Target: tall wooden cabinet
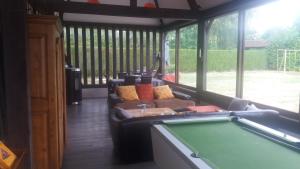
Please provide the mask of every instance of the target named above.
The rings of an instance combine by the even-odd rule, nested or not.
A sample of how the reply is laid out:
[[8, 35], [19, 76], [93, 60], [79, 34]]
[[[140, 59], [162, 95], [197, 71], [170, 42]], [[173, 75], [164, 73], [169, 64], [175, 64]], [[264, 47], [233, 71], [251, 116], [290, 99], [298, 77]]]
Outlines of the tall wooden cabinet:
[[65, 143], [66, 115], [66, 96], [65, 92], [64, 53], [62, 33], [63, 30], [58, 18], [54, 16], [27, 16], [28, 26], [28, 62], [30, 70], [32, 121], [32, 136], [33, 158], [33, 165], [34, 169], [57, 169], [61, 168], [63, 156], [63, 152]]

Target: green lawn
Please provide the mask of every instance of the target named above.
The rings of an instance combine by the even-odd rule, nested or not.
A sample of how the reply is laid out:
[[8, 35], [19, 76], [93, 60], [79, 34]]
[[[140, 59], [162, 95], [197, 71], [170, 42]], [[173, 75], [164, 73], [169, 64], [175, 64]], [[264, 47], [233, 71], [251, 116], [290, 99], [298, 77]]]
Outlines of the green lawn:
[[[280, 108], [288, 110], [295, 112], [299, 111], [300, 84], [300, 72], [288, 72], [266, 71], [245, 71], [244, 78], [244, 98], [250, 100]], [[236, 72], [208, 72], [207, 77], [207, 90], [217, 93], [230, 96], [235, 96]], [[187, 85], [196, 87], [196, 73], [180, 73], [180, 78], [179, 83]]]

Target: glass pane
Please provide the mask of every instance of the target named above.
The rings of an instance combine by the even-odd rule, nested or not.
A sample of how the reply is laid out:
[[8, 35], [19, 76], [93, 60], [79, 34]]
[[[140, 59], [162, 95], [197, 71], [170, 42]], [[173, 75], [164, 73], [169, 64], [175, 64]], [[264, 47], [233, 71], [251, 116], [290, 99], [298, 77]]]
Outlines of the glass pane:
[[236, 74], [237, 52], [238, 20], [238, 13], [232, 14], [216, 18], [210, 21], [208, 21], [211, 25], [208, 36], [208, 47], [207, 70], [207, 90], [216, 93], [229, 96], [235, 96], [236, 84]]
[[179, 58], [179, 83], [182, 84], [194, 87], [196, 87], [196, 82], [197, 62], [197, 32], [198, 27], [195, 23], [195, 25], [190, 26], [180, 29], [180, 33]]
[[171, 82], [175, 82], [175, 47], [176, 35], [175, 31], [171, 31], [166, 33], [165, 47], [165, 73], [164, 80], [171, 81]]
[[243, 97], [250, 100], [295, 112], [299, 112], [300, 76], [300, 11], [297, 9], [300, 4], [298, 0], [281, 0], [269, 4], [248, 10], [246, 12], [245, 66], [244, 81], [244, 86]]

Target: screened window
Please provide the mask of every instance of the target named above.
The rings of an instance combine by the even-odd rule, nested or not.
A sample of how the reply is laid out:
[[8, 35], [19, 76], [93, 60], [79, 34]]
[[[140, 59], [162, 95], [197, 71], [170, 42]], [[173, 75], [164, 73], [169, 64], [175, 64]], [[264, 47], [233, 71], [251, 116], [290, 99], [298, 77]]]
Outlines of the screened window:
[[300, 11], [297, 9], [300, 5], [299, 1], [293, 0], [280, 0], [266, 5], [251, 9], [246, 11], [245, 53], [244, 84], [243, 97], [250, 100], [295, 112], [299, 112], [300, 78]]
[[207, 75], [206, 87], [207, 91], [229, 96], [235, 96], [236, 84], [236, 74], [237, 52], [238, 20], [238, 13], [228, 15], [224, 16], [212, 19], [213, 20], [208, 21], [209, 28], [208, 39], [207, 69]]
[[179, 49], [179, 61], [178, 65], [179, 75], [179, 83], [182, 84], [194, 87], [196, 87], [196, 83], [197, 61], [197, 38], [198, 28], [197, 24], [189, 26], [180, 29], [180, 35], [179, 42], [180, 40]]
[[165, 74], [164, 79], [168, 81], [175, 82], [175, 77], [176, 79], [175, 72], [175, 47], [176, 35], [175, 31], [171, 31], [166, 33], [165, 44], [165, 55], [164, 53], [165, 59]]

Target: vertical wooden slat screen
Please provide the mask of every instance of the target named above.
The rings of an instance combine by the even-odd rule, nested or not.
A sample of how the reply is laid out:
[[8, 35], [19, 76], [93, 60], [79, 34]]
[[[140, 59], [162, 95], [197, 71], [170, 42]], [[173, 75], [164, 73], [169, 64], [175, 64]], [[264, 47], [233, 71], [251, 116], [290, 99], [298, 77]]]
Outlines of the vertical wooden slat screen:
[[75, 54], [75, 67], [78, 68], [79, 68], [79, 56], [78, 41], [78, 28], [76, 25], [74, 28], [74, 40]]
[[127, 28], [126, 33], [126, 69], [127, 73], [130, 73], [130, 42], [129, 31]]
[[136, 49], [137, 45], [136, 32], [136, 30], [133, 30], [133, 72], [137, 72], [137, 47]]
[[71, 54], [70, 39], [70, 26], [66, 26], [66, 41], [67, 39], [66, 43], [67, 51], [66, 50], [67, 54], [67, 63], [70, 64], [71, 64]]
[[161, 70], [162, 72], [159, 73], [164, 73], [165, 69], [165, 62], [164, 55], [163, 51], [164, 53], [163, 48], [163, 43], [164, 45], [163, 40], [163, 36], [162, 32], [159, 32], [159, 51], [161, 59], [161, 66], [160, 64]]
[[98, 87], [104, 87], [106, 84], [104, 78], [106, 78], [106, 83], [111, 78], [117, 78], [118, 72], [124, 72], [131, 73], [149, 71], [154, 63], [156, 54], [161, 50], [161, 42], [157, 42], [161, 39], [158, 29], [139, 27], [116, 26], [96, 24], [86, 24], [68, 23], [65, 25], [66, 47], [66, 54], [68, 55], [67, 62], [73, 64], [74, 67], [82, 69], [82, 82], [83, 88]]
[[116, 38], [115, 29], [112, 29], [112, 37], [113, 51], [113, 78], [115, 79], [117, 76], [117, 63], [116, 48]]
[[110, 76], [110, 65], [109, 61], [110, 63], [109, 58], [109, 37], [108, 28], [105, 28], [105, 40], [106, 56], [106, 85], [108, 81]]
[[148, 34], [150, 34], [148, 30], [146, 32], [146, 69], [148, 73], [150, 69], [150, 35]]
[[101, 29], [99, 28], [97, 28], [98, 40], [98, 63], [99, 79], [99, 85], [101, 86], [103, 83], [103, 78], [101, 77], [103, 77], [102, 73], [103, 75], [102, 68], [103, 63], [102, 60], [102, 40]]
[[123, 68], [124, 63], [123, 54], [123, 31], [121, 28], [119, 31], [119, 41], [120, 45], [119, 43], [120, 53], [120, 72], [124, 72], [124, 66]]
[[82, 44], [83, 48], [82, 46], [83, 56], [83, 72], [84, 82], [83, 86], [87, 86], [87, 60], [86, 45], [86, 28], [84, 27], [82, 27]]
[[91, 80], [92, 86], [95, 86], [95, 63], [94, 48], [94, 31], [92, 26], [90, 29], [90, 47], [91, 63]]
[[156, 47], [156, 31], [153, 31], [153, 64], [154, 62], [157, 54]]
[[143, 51], [144, 47], [144, 43], [142, 42], [144, 42], [143, 37], [143, 30], [140, 30], [140, 73], [143, 73], [144, 61], [144, 52]]

